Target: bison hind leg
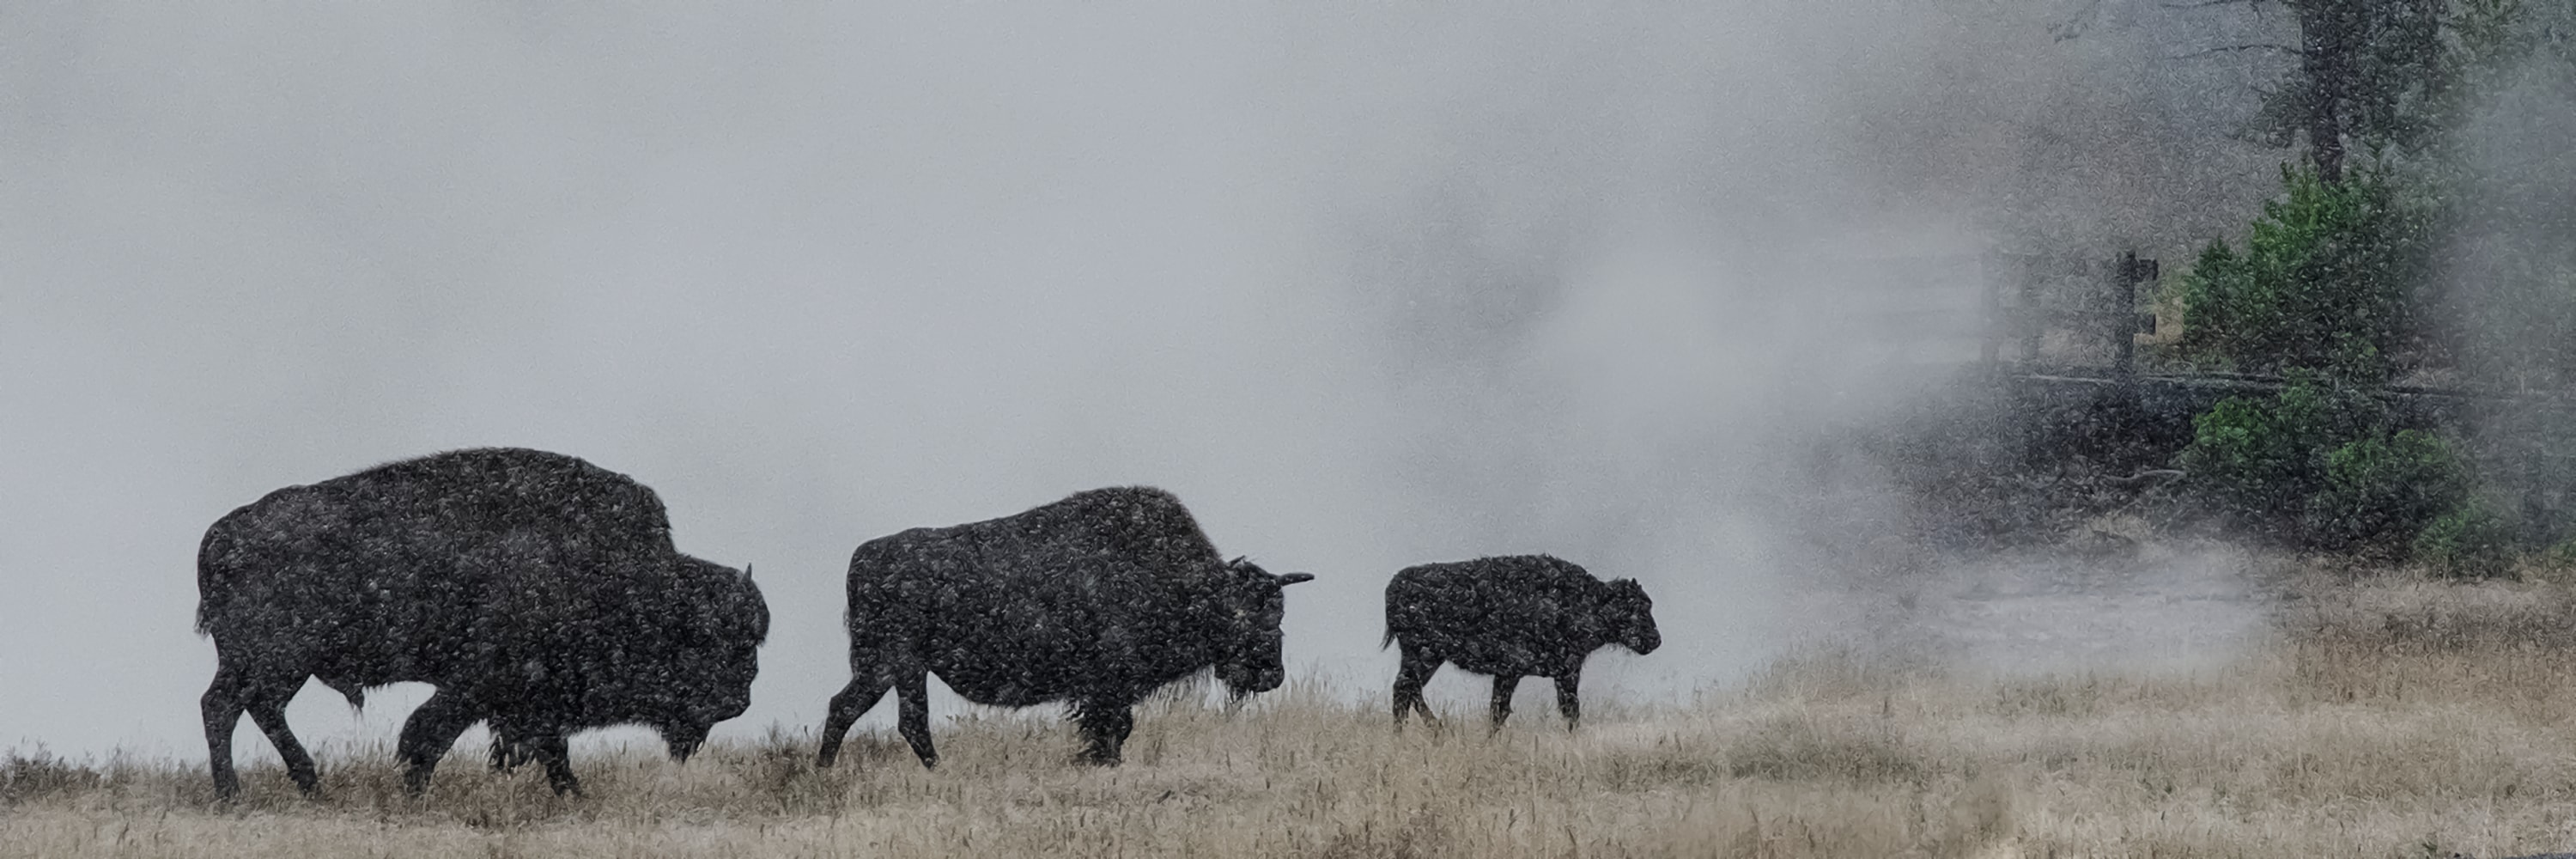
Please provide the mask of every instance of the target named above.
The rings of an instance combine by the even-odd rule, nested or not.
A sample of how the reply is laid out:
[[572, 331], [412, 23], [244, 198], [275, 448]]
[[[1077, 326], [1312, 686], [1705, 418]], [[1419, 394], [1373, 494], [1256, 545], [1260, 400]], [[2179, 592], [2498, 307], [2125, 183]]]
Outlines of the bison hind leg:
[[1559, 709], [1567, 724], [1567, 729], [1574, 732], [1579, 726], [1580, 719], [1579, 688], [1581, 676], [1581, 666], [1579, 662], [1571, 667], [1560, 672], [1554, 680]]
[[247, 713], [280, 754], [289, 776], [306, 796], [320, 796], [317, 768], [312, 758], [286, 724], [284, 709], [307, 675], [276, 670], [272, 664], [265, 670], [220, 661], [217, 675], [200, 701], [209, 748], [209, 765], [218, 797], [228, 801], [238, 795], [239, 785], [232, 759], [232, 736], [241, 716]]
[[[449, 750], [459, 735], [481, 718], [481, 712], [461, 697], [441, 690], [422, 703], [407, 719], [397, 741], [397, 759], [401, 766], [406, 793], [416, 796], [423, 792], [437, 763]], [[494, 766], [500, 768], [507, 741], [496, 731], [493, 743]]]
[[1493, 675], [1490, 715], [1489, 733], [1499, 732], [1510, 715], [1513, 696], [1522, 675], [1506, 672]]
[[568, 741], [564, 734], [558, 731], [549, 731], [527, 742], [537, 760], [543, 764], [550, 788], [558, 795], [569, 795], [577, 798], [584, 795], [577, 779], [570, 768]]
[[541, 765], [546, 773], [549, 785], [557, 795], [583, 796], [583, 792], [569, 765], [569, 748], [566, 733], [555, 727], [527, 727], [496, 719], [492, 726], [492, 765], [496, 771], [509, 772], [521, 764], [533, 762]]
[[896, 675], [895, 691], [898, 696], [898, 733], [904, 737], [926, 769], [936, 769], [938, 758], [930, 731], [927, 704], [928, 672], [907, 669]]
[[239, 789], [238, 779], [232, 758], [232, 735], [244, 711], [236, 674], [228, 668], [220, 668], [201, 700], [204, 728], [209, 749], [209, 762], [214, 789], [221, 800], [230, 801], [237, 796]]
[[894, 679], [872, 670], [854, 671], [851, 682], [829, 701], [826, 721], [822, 729], [816, 763], [818, 767], [834, 766], [846, 736], [859, 718], [878, 703], [886, 692], [896, 685]]
[[1083, 760], [1096, 765], [1113, 766], [1120, 764], [1123, 758], [1123, 743], [1132, 733], [1133, 719], [1131, 706], [1123, 703], [1101, 703], [1088, 702], [1077, 705], [1075, 715], [1086, 744]]
[[291, 687], [281, 694], [273, 684], [254, 687], [243, 703], [250, 716], [272, 743], [286, 767], [289, 776], [304, 795], [318, 797], [320, 793], [316, 764], [286, 724], [284, 709], [293, 692]]
[[492, 771], [505, 774], [513, 772], [521, 765], [542, 762], [544, 758], [540, 745], [545, 737], [541, 731], [532, 735], [503, 724], [495, 723], [491, 728], [491, 742], [489, 754], [489, 764]]
[[1445, 660], [1421, 646], [1407, 645], [1400, 652], [1400, 667], [1392, 692], [1394, 722], [1400, 732], [1409, 713], [1419, 712], [1426, 722], [1437, 726], [1438, 720], [1428, 707], [1423, 696], [1423, 689]]

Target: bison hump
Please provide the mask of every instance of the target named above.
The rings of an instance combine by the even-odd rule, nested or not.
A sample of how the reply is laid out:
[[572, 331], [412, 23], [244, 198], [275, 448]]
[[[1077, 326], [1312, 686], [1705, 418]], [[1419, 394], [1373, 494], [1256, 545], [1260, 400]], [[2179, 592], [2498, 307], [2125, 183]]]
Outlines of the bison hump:
[[1188, 510], [1171, 493], [1153, 487], [1116, 487], [1085, 491], [1002, 520], [1018, 548], [1037, 549], [1039, 554], [1103, 555], [1123, 559], [1160, 575], [1185, 575], [1222, 565], [1222, 558]]

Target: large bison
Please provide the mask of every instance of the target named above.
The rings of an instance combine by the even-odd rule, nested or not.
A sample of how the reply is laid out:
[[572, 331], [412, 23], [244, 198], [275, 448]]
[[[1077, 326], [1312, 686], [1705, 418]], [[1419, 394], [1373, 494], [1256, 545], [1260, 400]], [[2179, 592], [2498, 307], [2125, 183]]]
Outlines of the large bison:
[[1284, 586], [1313, 578], [1305, 573], [1275, 575], [1239, 558], [1224, 561], [1180, 501], [1160, 489], [1133, 487], [1090, 490], [1016, 515], [952, 527], [912, 529], [863, 543], [852, 556], [847, 582], [852, 681], [831, 699], [817, 762], [830, 767], [851, 725], [891, 688], [898, 694], [900, 732], [926, 768], [938, 761], [928, 727], [926, 683], [932, 672], [968, 702], [1011, 707], [1070, 702], [1094, 763], [1116, 764], [1132, 725], [1130, 707], [1156, 688], [1208, 668], [1237, 696], [1274, 689], [1283, 681], [1281, 630]]
[[480, 720], [492, 725], [496, 768], [528, 758], [542, 763], [556, 792], [578, 792], [565, 747], [569, 732], [636, 723], [659, 730], [675, 759], [686, 760], [716, 723], [743, 713], [770, 618], [750, 575], [676, 552], [663, 506], [649, 487], [576, 458], [526, 449], [477, 449], [436, 454], [274, 492], [211, 525], [200, 548], [198, 629], [214, 639], [220, 665], [201, 702], [214, 785], [228, 799], [239, 790], [230, 752], [234, 726], [245, 710], [275, 745], [293, 781], [309, 795], [318, 791], [314, 763], [284, 722], [284, 706], [310, 676], [362, 705], [365, 688], [406, 681], [433, 683], [437, 691], [407, 719], [396, 746], [408, 789], [417, 793], [459, 734]]
[[1613, 643], [1644, 655], [1661, 645], [1649, 598], [1634, 579], [1601, 582], [1576, 564], [1545, 555], [1496, 557], [1407, 567], [1396, 574], [1385, 591], [1386, 633], [1381, 645], [1400, 644], [1401, 665], [1393, 688], [1394, 717], [1399, 729], [1410, 711], [1419, 710], [1426, 720], [1435, 719], [1422, 697], [1423, 687], [1444, 662], [1492, 677], [1491, 727], [1497, 731], [1509, 715], [1511, 696], [1523, 675], [1553, 678], [1560, 710], [1571, 729], [1579, 722], [1578, 690], [1583, 663], [1591, 652]]

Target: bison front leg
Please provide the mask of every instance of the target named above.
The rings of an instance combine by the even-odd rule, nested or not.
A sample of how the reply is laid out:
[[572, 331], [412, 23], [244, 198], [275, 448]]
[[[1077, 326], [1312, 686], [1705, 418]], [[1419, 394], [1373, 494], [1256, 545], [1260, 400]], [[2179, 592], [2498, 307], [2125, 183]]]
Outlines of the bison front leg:
[[1489, 734], [1499, 731], [1509, 716], [1511, 709], [1511, 701], [1521, 676], [1514, 674], [1496, 674], [1493, 679], [1491, 698]]
[[[422, 794], [438, 762], [450, 750], [456, 739], [480, 717], [479, 711], [458, 695], [442, 691], [433, 694], [407, 718], [397, 742], [397, 758], [402, 770], [405, 791], [414, 797]], [[497, 735], [494, 740], [494, 762], [496, 767], [501, 763], [507, 740]]]
[[1106, 766], [1117, 766], [1122, 760], [1123, 742], [1131, 735], [1133, 724], [1131, 707], [1122, 704], [1086, 705], [1079, 707], [1078, 718], [1087, 746], [1084, 757], [1086, 762]]

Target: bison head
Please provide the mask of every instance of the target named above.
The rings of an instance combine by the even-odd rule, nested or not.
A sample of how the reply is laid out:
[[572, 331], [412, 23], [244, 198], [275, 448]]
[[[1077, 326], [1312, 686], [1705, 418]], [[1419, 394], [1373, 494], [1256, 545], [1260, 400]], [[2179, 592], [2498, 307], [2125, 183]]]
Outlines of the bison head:
[[764, 642], [770, 621], [766, 605], [748, 570], [740, 571], [684, 555], [679, 561], [680, 590], [690, 602], [677, 616], [686, 619], [668, 630], [670, 671], [650, 722], [664, 737], [674, 759], [685, 760], [704, 741], [714, 724], [739, 715], [748, 708], [750, 688], [757, 672], [757, 648]]
[[1632, 579], [1617, 579], [1608, 583], [1609, 587], [1601, 606], [1600, 620], [1613, 641], [1640, 655], [1650, 653], [1660, 646], [1660, 635], [1651, 613], [1652, 602], [1639, 583]]
[[1219, 600], [1225, 639], [1219, 643], [1214, 675], [1237, 698], [1278, 688], [1284, 681], [1281, 625], [1284, 613], [1284, 586], [1313, 579], [1310, 573], [1271, 574], [1241, 557], [1225, 564]]

